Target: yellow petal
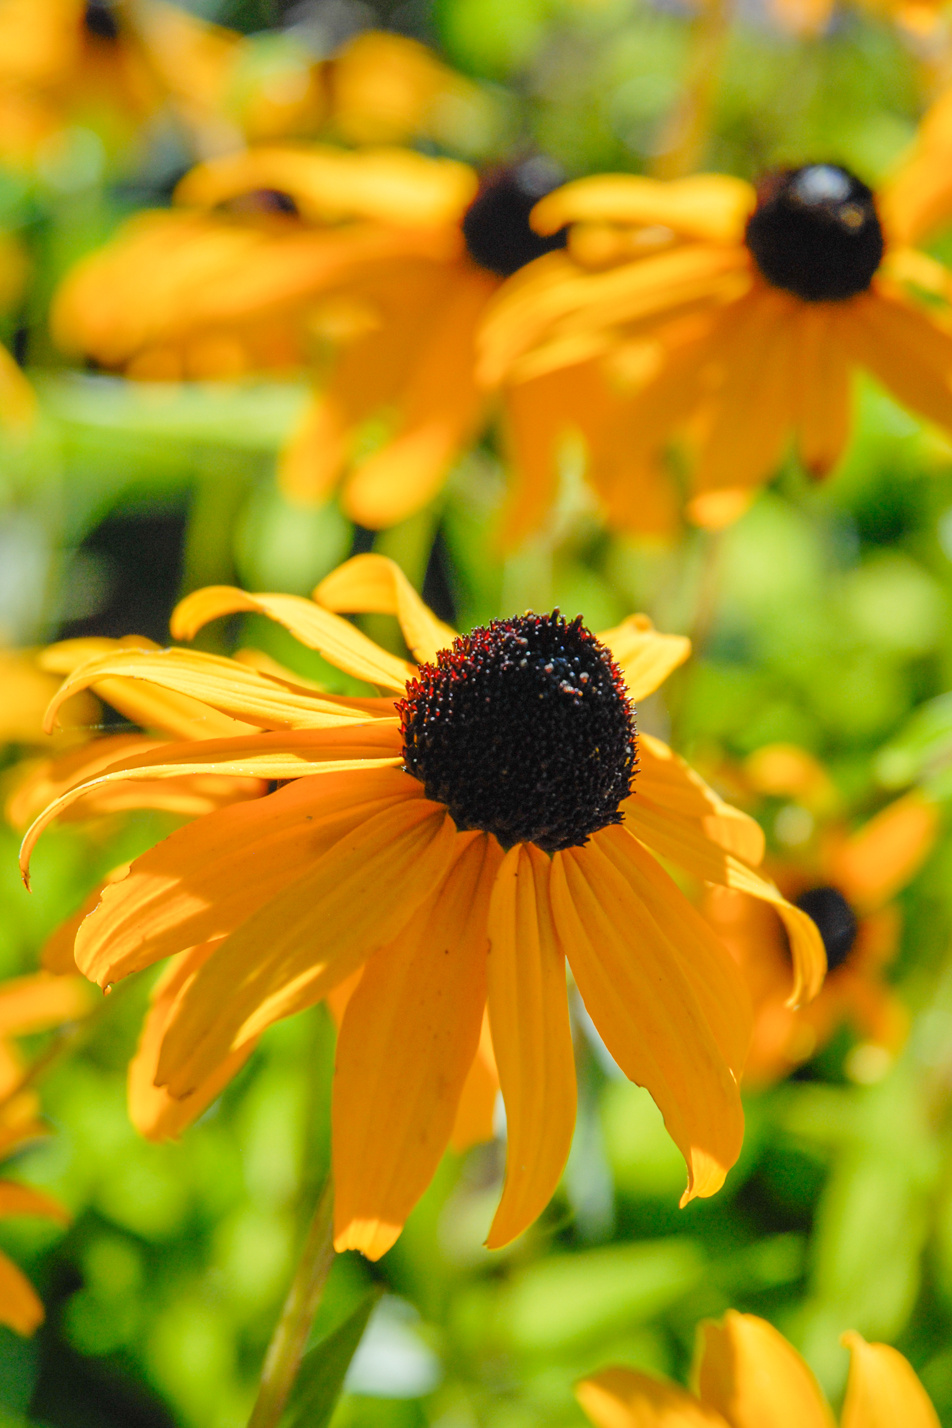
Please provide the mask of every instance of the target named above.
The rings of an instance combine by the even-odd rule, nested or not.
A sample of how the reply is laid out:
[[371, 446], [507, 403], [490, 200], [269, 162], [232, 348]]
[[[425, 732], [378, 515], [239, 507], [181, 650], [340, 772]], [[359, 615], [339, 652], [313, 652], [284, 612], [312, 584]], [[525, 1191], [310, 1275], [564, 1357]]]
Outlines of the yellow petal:
[[157, 1078], [176, 1097], [193, 1092], [227, 1057], [276, 1021], [318, 1001], [378, 949], [394, 939], [445, 874], [455, 854], [456, 829], [443, 808], [419, 797], [403, 797], [341, 838], [306, 873], [240, 925], [205, 962], [184, 995], [165, 1037]]
[[770, 1324], [760, 1318], [730, 1310], [720, 1324], [703, 1323], [699, 1340], [700, 1356], [696, 1371], [699, 1396], [703, 1403], [719, 1412], [731, 1428], [834, 1428], [831, 1415], [813, 1375], [801, 1356]]
[[20, 865], [25, 884], [29, 887], [29, 862], [37, 841], [44, 829], [72, 804], [93, 792], [127, 782], [208, 774], [271, 780], [288, 780], [348, 769], [364, 771], [401, 764], [397, 719], [319, 731], [269, 733], [241, 738], [167, 745], [159, 751], [121, 760], [107, 772], [70, 788], [42, 812], [27, 831], [21, 844]]
[[793, 358], [794, 400], [794, 419], [801, 462], [811, 475], [822, 478], [836, 465], [846, 446], [850, 433], [852, 413], [852, 377], [846, 354], [839, 336], [841, 316], [837, 303], [804, 303], [799, 311]]
[[750, 864], [760, 864], [765, 848], [764, 834], [756, 820], [726, 802], [709, 787], [696, 771], [660, 740], [646, 734], [638, 736], [638, 767], [635, 776], [635, 787], [640, 796], [663, 808], [698, 821], [700, 831], [721, 847]]
[[494, 1118], [496, 1099], [499, 1093], [499, 1078], [492, 1046], [488, 1011], [484, 1011], [478, 1049], [463, 1086], [450, 1139], [450, 1148], [459, 1155], [473, 1145], [494, 1139]]
[[430, 158], [407, 149], [369, 149], [350, 151], [312, 144], [306, 148], [262, 147], [242, 151], [195, 166], [180, 183], [174, 196], [178, 203], [214, 207], [234, 197], [266, 188], [290, 194], [302, 214], [311, 219], [337, 221], [344, 218], [372, 218], [404, 227], [437, 225], [456, 222], [475, 195], [479, 181], [467, 165], [443, 158]]
[[507, 1160], [503, 1193], [485, 1244], [490, 1248], [500, 1248], [525, 1230], [545, 1208], [558, 1184], [571, 1147], [576, 1111], [576, 1077], [567, 999], [565, 960], [553, 927], [549, 882], [550, 859], [532, 844], [518, 844], [508, 852], [498, 872], [490, 910], [491, 955], [489, 961], [488, 1004], [493, 1043], [506, 1112]]
[[851, 1364], [840, 1428], [910, 1428], [940, 1428], [940, 1421], [922, 1385], [908, 1361], [895, 1349], [884, 1344], [868, 1343], [857, 1333], [851, 1331], [843, 1335], [842, 1342], [851, 1350]]
[[229, 933], [306, 872], [339, 838], [398, 798], [411, 796], [422, 787], [397, 770], [385, 769], [357, 776], [347, 773], [295, 782], [256, 802], [221, 810], [182, 828], [141, 856], [103, 890], [96, 911], [81, 923], [74, 943], [77, 964], [86, 976], [104, 986], [171, 954]]
[[486, 834], [463, 834], [456, 839], [460, 855], [439, 887], [429, 897], [397, 939], [371, 956], [346, 1010], [338, 1041], [333, 1092], [333, 1169], [335, 1192], [335, 1248], [359, 1250], [376, 1260], [394, 1243], [409, 1213], [430, 1181], [449, 1140], [463, 1086], [478, 1045], [486, 996], [487, 912], [498, 851]]
[[176, 1138], [211, 1104], [237, 1072], [254, 1049], [256, 1041], [249, 1041], [237, 1051], [230, 1053], [208, 1078], [186, 1100], [172, 1098], [166, 1088], [155, 1086], [155, 1078], [165, 1030], [188, 983], [218, 945], [217, 941], [193, 948], [174, 959], [153, 989], [136, 1053], [128, 1067], [127, 1091], [130, 1120], [140, 1134], [154, 1141]]
[[25, 1215], [52, 1219], [64, 1224], [70, 1224], [72, 1217], [70, 1212], [54, 1198], [25, 1184], [6, 1180], [0, 1180], [0, 1217]]
[[884, 905], [912, 879], [934, 846], [939, 831], [940, 817], [938, 807], [919, 792], [915, 791], [895, 801], [877, 814], [841, 846], [830, 859], [829, 879], [840, 888], [849, 901], [865, 911]]
[[24, 432], [28, 430], [35, 419], [37, 408], [36, 394], [20, 367], [4, 346], [0, 343], [0, 423], [15, 431]]
[[948, 428], [952, 428], [952, 334], [937, 324], [924, 310], [914, 307], [901, 292], [892, 290], [885, 282], [880, 282], [873, 290], [852, 300], [841, 322], [841, 339], [853, 359], [866, 367], [902, 403], [923, 416]]
[[345, 620], [303, 598], [291, 595], [265, 594], [254, 595], [232, 587], [216, 586], [197, 591], [180, 602], [172, 618], [171, 626], [174, 638], [190, 639], [208, 622], [223, 615], [245, 611], [261, 613], [283, 625], [302, 643], [317, 650], [336, 667], [369, 683], [402, 692], [413, 673], [412, 667], [390, 655]]
[[440, 649], [448, 648], [455, 640], [455, 632], [432, 614], [397, 564], [385, 556], [369, 553], [356, 556], [344, 563], [322, 581], [312, 593], [316, 602], [337, 613], [378, 613], [396, 615], [406, 643], [418, 664], [433, 660]]
[[[644, 859], [638, 860], [636, 844], [620, 853], [627, 864], [624, 875], [605, 847], [610, 845], [604, 829], [583, 848], [555, 854], [552, 864], [552, 899], [557, 931], [586, 1007], [613, 1057], [628, 1077], [649, 1090], [688, 1166], [688, 1187], [682, 1200], [716, 1193], [739, 1153], [743, 1135], [743, 1115], [737, 1083], [718, 1040], [735, 1039], [747, 1016], [744, 989], [726, 951], [672, 883], [665, 893], [659, 880], [646, 876]], [[713, 987], [723, 992], [716, 1028], [708, 1018]]]
[[599, 1428], [726, 1428], [723, 1419], [681, 1388], [641, 1373], [626, 1368], [610, 1368], [581, 1381], [576, 1389], [576, 1396], [590, 1420]]
[[0, 1322], [7, 1325], [21, 1335], [31, 1335], [45, 1318], [43, 1306], [33, 1287], [23, 1274], [5, 1254], [0, 1253]]
[[541, 234], [553, 233], [569, 223], [597, 221], [644, 226], [663, 226], [680, 235], [724, 243], [741, 242], [746, 222], [757, 200], [751, 185], [737, 178], [715, 174], [704, 174], [668, 181], [627, 174], [593, 176], [573, 181], [545, 197], [536, 205], [531, 216], [532, 227]]
[[91, 1005], [83, 979], [75, 976], [55, 976], [46, 971], [37, 973], [0, 983], [0, 1036], [32, 1034], [63, 1023], [80, 1019], [89, 1013]]
[[630, 616], [619, 626], [599, 633], [598, 638], [609, 647], [614, 658], [621, 668], [631, 697], [637, 701], [645, 698], [656, 690], [672, 672], [688, 658], [691, 652], [691, 641], [685, 636], [663, 634], [656, 631], [649, 617], [640, 614]]
[[790, 1002], [796, 1005], [817, 995], [826, 970], [826, 956], [816, 925], [809, 917], [784, 899], [776, 887], [718, 844], [692, 820], [677, 812], [662, 808], [639, 793], [636, 786], [635, 793], [624, 803], [625, 825], [637, 838], [662, 857], [675, 863], [695, 878], [748, 893], [774, 906], [784, 923], [790, 942], [794, 976]]

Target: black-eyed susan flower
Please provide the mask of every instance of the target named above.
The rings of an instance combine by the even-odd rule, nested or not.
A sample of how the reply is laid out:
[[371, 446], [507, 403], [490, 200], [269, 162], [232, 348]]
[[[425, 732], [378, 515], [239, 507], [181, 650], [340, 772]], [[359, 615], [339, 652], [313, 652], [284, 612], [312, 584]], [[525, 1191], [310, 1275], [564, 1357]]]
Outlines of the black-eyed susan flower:
[[[48, 1133], [39, 1117], [40, 1105], [36, 1092], [23, 1085], [25, 1067], [14, 1039], [79, 1020], [91, 1010], [87, 989], [79, 976], [53, 976], [43, 972], [0, 983], [0, 1159], [6, 1159], [25, 1144]], [[31, 1334], [44, 1319], [44, 1308], [30, 1282], [5, 1254], [0, 1254], [0, 1321], [22, 1334]], [[39, 1216], [68, 1224], [71, 1218], [67, 1210], [50, 1196], [19, 1181], [0, 1179], [0, 1217], [19, 1215]]]
[[[721, 525], [743, 511], [757, 486], [772, 476], [792, 436], [805, 469], [820, 477], [836, 466], [850, 435], [853, 370], [864, 367], [905, 406], [952, 429], [952, 336], [941, 318], [911, 295], [904, 281], [927, 284], [939, 298], [945, 278], [941, 266], [903, 246], [891, 227], [893, 208], [881, 211], [871, 190], [848, 170], [823, 162], [769, 173], [755, 188], [735, 178], [707, 175], [667, 182], [623, 175], [579, 179], [541, 200], [531, 222], [543, 236], [570, 226], [568, 251], [548, 256], [506, 286], [484, 328], [482, 370], [485, 380], [530, 385], [561, 371], [566, 386], [575, 374], [589, 387], [596, 378], [609, 392], [592, 452], [591, 479], [612, 521], [638, 529], [640, 502], [656, 500], [664, 451], [677, 437], [690, 470], [690, 515], [701, 524]], [[519, 499], [536, 521], [552, 489], [543, 471]]]
[[[316, 394], [282, 458], [280, 477], [292, 499], [325, 500], [343, 480], [342, 501], [347, 514], [368, 527], [388, 526], [423, 506], [437, 492], [455, 457], [480, 427], [488, 397], [474, 379], [475, 333], [487, 304], [501, 281], [562, 240], [533, 234], [527, 219], [536, 199], [553, 184], [549, 167], [535, 159], [480, 180], [467, 165], [396, 149], [348, 150], [316, 145], [255, 148], [195, 167], [177, 190], [177, 209], [136, 216], [105, 249], [83, 261], [66, 281], [53, 307], [53, 332], [62, 346], [137, 377], [159, 379], [237, 377], [258, 371], [314, 373]], [[377, 421], [376, 438], [368, 442], [368, 428]]]
[[[834, 1428], [834, 1418], [815, 1378], [805, 1361], [774, 1327], [761, 1318], [731, 1310], [721, 1323], [706, 1322], [700, 1327], [691, 1391], [627, 1368], [610, 1368], [580, 1382], [576, 1392], [584, 1411], [597, 1428]], [[867, 1342], [852, 1330], [841, 1337], [851, 1353], [851, 1363], [839, 1428], [939, 1428], [939, 1418], [908, 1360], [889, 1345]]]
[[886, 969], [898, 950], [902, 919], [895, 897], [911, 881], [934, 846], [940, 823], [938, 807], [916, 791], [897, 799], [855, 830], [831, 809], [825, 772], [808, 753], [788, 746], [766, 746], [747, 762], [748, 785], [756, 792], [794, 800], [786, 809], [799, 809], [815, 830], [801, 845], [767, 861], [769, 872], [787, 897], [814, 919], [824, 942], [829, 973], [813, 1004], [795, 1010], [788, 1003], [790, 959], [786, 936], [778, 919], [748, 898], [723, 888], [705, 891], [704, 911], [743, 969], [754, 1004], [754, 1030], [745, 1076], [750, 1083], [766, 1083], [786, 1074], [825, 1045], [840, 1026], [849, 1025], [864, 1045], [883, 1049], [883, 1070], [905, 1041], [909, 1015], [886, 979]]
[[[575, 1118], [575, 1086], [565, 964], [617, 1064], [653, 1095], [688, 1166], [687, 1198], [715, 1193], [741, 1147], [742, 1115], [737, 1083], [747, 1046], [749, 1005], [740, 973], [724, 947], [654, 856], [677, 863], [693, 877], [743, 889], [776, 905], [788, 928], [800, 996], [816, 993], [824, 968], [816, 926], [752, 869], [763, 848], [758, 825], [723, 802], [662, 743], [635, 730], [632, 701], [652, 691], [687, 654], [686, 639], [658, 634], [637, 615], [596, 639], [578, 619], [527, 613], [457, 637], [425, 608], [397, 567], [381, 557], [361, 555], [331, 574], [309, 599], [215, 587], [188, 596], [174, 616], [174, 634], [188, 638], [211, 618], [252, 610], [274, 619], [339, 668], [384, 692], [368, 698], [335, 697], [226, 659], [181, 649], [117, 651], [74, 671], [57, 698], [116, 677], [175, 691], [256, 728], [230, 737], [178, 744], [120, 762], [51, 802], [23, 842], [24, 868], [41, 829], [91, 788], [202, 772], [276, 781], [277, 791], [197, 819], [174, 833], [107, 886], [75, 935], [75, 965], [103, 986], [172, 955], [139, 1058], [139, 1108], [160, 1134], [191, 1120], [243, 1060], [267, 1026], [336, 992], [343, 1007], [333, 1092], [333, 1152], [337, 1246], [380, 1256], [394, 1241], [450, 1140], [474, 1073], [486, 1085], [485, 1010], [507, 1116], [509, 1169], [488, 1243], [502, 1245], [531, 1224], [553, 1194], [568, 1152]], [[340, 611], [396, 614], [415, 665], [384, 651], [342, 617]]]

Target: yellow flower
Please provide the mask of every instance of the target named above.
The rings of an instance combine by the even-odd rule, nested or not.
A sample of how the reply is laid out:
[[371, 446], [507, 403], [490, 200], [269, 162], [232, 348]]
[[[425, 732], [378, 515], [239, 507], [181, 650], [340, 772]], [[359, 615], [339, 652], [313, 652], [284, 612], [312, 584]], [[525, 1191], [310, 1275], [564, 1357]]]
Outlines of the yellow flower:
[[[689, 652], [685, 638], [658, 634], [638, 615], [597, 639], [576, 619], [526, 614], [459, 637], [433, 617], [395, 565], [372, 554], [352, 559], [321, 583], [313, 600], [213, 586], [185, 598], [174, 617], [173, 632], [183, 638], [225, 613], [257, 612], [275, 620], [343, 671], [385, 692], [369, 699], [336, 697], [230, 660], [182, 649], [118, 651], [80, 667], [57, 696], [117, 677], [178, 692], [257, 729], [204, 743], [186, 741], [115, 765], [52, 802], [23, 841], [23, 867], [40, 832], [59, 812], [94, 788], [201, 772], [275, 780], [276, 792], [206, 815], [171, 835], [107, 887], [75, 936], [75, 964], [103, 986], [172, 954], [179, 958], [160, 988], [138, 1063], [151, 1076], [133, 1097], [133, 1114], [163, 1134], [186, 1123], [217, 1093], [269, 1025], [334, 993], [346, 1000], [332, 1094], [336, 1245], [377, 1257], [390, 1247], [439, 1162], [461, 1113], [475, 1134], [468, 1078], [486, 1086], [485, 1008], [507, 1116], [509, 1155], [505, 1189], [487, 1242], [502, 1245], [526, 1228], [547, 1204], [565, 1164], [575, 1119], [575, 1082], [564, 962], [606, 1044], [625, 1073], [649, 1089], [688, 1165], [686, 1198], [715, 1193], [741, 1148], [742, 1114], [737, 1082], [748, 1042], [748, 998], [732, 958], [653, 854], [674, 861], [695, 878], [741, 888], [776, 905], [789, 931], [800, 996], [816, 993], [824, 960], [816, 927], [751, 868], [763, 850], [756, 823], [721, 801], [666, 745], [634, 730], [630, 700], [649, 694]], [[340, 611], [396, 614], [415, 665], [384, 651], [341, 616]]]
[[938, 808], [916, 791], [897, 799], [853, 832], [830, 815], [825, 772], [805, 751], [780, 745], [763, 747], [747, 761], [747, 780], [755, 792], [794, 799], [809, 818], [817, 811], [820, 832], [795, 853], [769, 860], [769, 872], [785, 895], [816, 920], [827, 952], [828, 976], [812, 1005], [796, 1009], [787, 1004], [790, 969], [786, 938], [778, 918], [749, 897], [721, 888], [707, 888], [702, 909], [743, 969], [754, 1004], [754, 1027], [745, 1080], [763, 1084], [782, 1076], [823, 1047], [843, 1022], [850, 1023], [865, 1042], [893, 1054], [901, 1048], [909, 1024], [906, 1010], [884, 978], [885, 968], [895, 955], [901, 931], [901, 914], [894, 897], [910, 882], [935, 844], [940, 822]]
[[[343, 509], [363, 525], [376, 528], [397, 522], [425, 504], [439, 489], [455, 456], [479, 429], [488, 399], [474, 377], [474, 335], [488, 302], [505, 276], [563, 240], [535, 236], [528, 225], [529, 210], [552, 181], [548, 168], [536, 159], [480, 181], [469, 166], [397, 149], [342, 150], [316, 145], [252, 149], [198, 166], [181, 182], [175, 210], [138, 215], [105, 249], [80, 263], [61, 288], [51, 316], [58, 343], [135, 377], [159, 379], [237, 377], [253, 372], [311, 370], [319, 383], [314, 399], [283, 456], [280, 479], [293, 499], [325, 500], [343, 479]], [[368, 450], [364, 433], [374, 419], [385, 429], [376, 449]]]
[[[0, 983], [0, 1158], [6, 1158], [25, 1143], [47, 1133], [38, 1118], [39, 1102], [35, 1092], [23, 1086], [24, 1068], [12, 1037], [31, 1034], [82, 1018], [91, 1010], [87, 990], [79, 976], [59, 977], [43, 972]], [[28, 1280], [6, 1255], [0, 1253], [0, 1321], [22, 1334], [31, 1334], [44, 1319], [43, 1306]], [[52, 1197], [16, 1181], [0, 1180], [0, 1215], [37, 1215], [69, 1224], [70, 1213]]]
[[[798, 1353], [769, 1323], [752, 1315], [729, 1311], [721, 1324], [708, 1322], [701, 1326], [694, 1372], [695, 1392], [689, 1393], [674, 1385], [626, 1368], [611, 1368], [582, 1381], [576, 1389], [580, 1404], [597, 1428], [834, 1428], [833, 1416], [810, 1369]], [[845, 1428], [937, 1428], [940, 1421], [910, 1363], [891, 1346], [868, 1342], [851, 1330], [841, 1340], [851, 1351], [851, 1364], [840, 1424]]]
[[[663, 451], [676, 434], [692, 453], [690, 515], [701, 524], [718, 526], [736, 517], [776, 467], [793, 435], [805, 469], [820, 477], [835, 467], [850, 435], [852, 371], [866, 367], [903, 405], [952, 429], [952, 337], [946, 325], [908, 295], [906, 280], [942, 296], [949, 278], [940, 264], [900, 245], [892, 227], [893, 205], [878, 210], [874, 194], [850, 172], [831, 164], [814, 164], [767, 174], [756, 189], [738, 179], [710, 174], [666, 182], [625, 175], [593, 177], [569, 184], [539, 202], [531, 221], [545, 235], [571, 224], [568, 252], [550, 255], [510, 282], [484, 326], [483, 378], [530, 386], [559, 377], [607, 384], [613, 401], [596, 419], [599, 429], [591, 454], [591, 480], [614, 524], [638, 530], [643, 500], [656, 500]], [[540, 520], [550, 493], [542, 473], [522, 495], [524, 525]]]

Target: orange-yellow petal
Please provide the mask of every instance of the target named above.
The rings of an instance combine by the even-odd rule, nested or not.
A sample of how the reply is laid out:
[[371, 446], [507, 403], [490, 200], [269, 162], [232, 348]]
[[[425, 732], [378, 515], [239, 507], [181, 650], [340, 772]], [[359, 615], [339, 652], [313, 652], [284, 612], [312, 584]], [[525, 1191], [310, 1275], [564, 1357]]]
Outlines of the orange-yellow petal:
[[685, 636], [663, 634], [655, 629], [649, 617], [642, 615], [631, 615], [617, 627], [599, 633], [598, 638], [608, 646], [624, 675], [630, 696], [637, 701], [645, 698], [656, 690], [672, 672], [688, 658], [691, 652], [691, 641]]
[[704, 174], [668, 181], [627, 174], [591, 176], [566, 184], [541, 200], [532, 211], [531, 224], [539, 233], [550, 234], [570, 223], [599, 221], [640, 226], [663, 226], [680, 235], [729, 244], [742, 239], [746, 221], [757, 200], [751, 185], [737, 178], [716, 174]]
[[948, 428], [952, 428], [952, 335], [923, 310], [912, 305], [900, 291], [882, 282], [870, 291], [852, 300], [840, 326], [841, 339], [853, 359], [863, 365], [902, 403], [923, 416]]
[[806, 303], [801, 305], [794, 337], [793, 366], [794, 398], [794, 421], [800, 458], [807, 471], [815, 477], [823, 477], [837, 464], [849, 438], [852, 412], [852, 378], [846, 354], [839, 336], [841, 316], [837, 303]]
[[851, 1331], [843, 1335], [842, 1341], [851, 1351], [851, 1364], [840, 1428], [901, 1428], [940, 1428], [940, 1420], [922, 1385], [908, 1361], [897, 1350], [884, 1344], [868, 1343], [857, 1333]]
[[70, 1224], [72, 1217], [70, 1212], [53, 1197], [30, 1186], [17, 1182], [6, 1180], [0, 1180], [0, 1218], [15, 1215], [35, 1216], [52, 1219], [62, 1224]]
[[335, 1248], [361, 1250], [368, 1258], [377, 1259], [394, 1243], [408, 1215], [430, 1181], [449, 1140], [462, 1088], [477, 1049], [486, 994], [487, 912], [498, 851], [489, 837], [474, 833], [457, 836], [458, 860], [397, 939], [371, 956], [347, 1008], [338, 1041], [333, 1093], [333, 1168], [335, 1192]]
[[75, 941], [76, 963], [87, 977], [104, 986], [169, 955], [231, 932], [289, 885], [302, 877], [335, 842], [363, 821], [401, 797], [411, 797], [421, 786], [397, 770], [383, 769], [356, 776], [348, 773], [297, 781], [256, 802], [224, 809], [178, 830], [140, 857], [103, 890], [96, 910], [81, 923]]
[[208, 622], [223, 615], [245, 611], [261, 613], [283, 625], [304, 644], [317, 650], [336, 667], [369, 683], [402, 692], [408, 679], [413, 673], [412, 667], [383, 650], [345, 620], [312, 602], [297, 596], [276, 594], [251, 594], [233, 587], [215, 586], [196, 591], [181, 601], [173, 615], [171, 626], [174, 638], [190, 639]]
[[218, 944], [212, 942], [190, 949], [173, 961], [153, 988], [150, 1007], [144, 1021], [137, 1050], [128, 1067], [127, 1091], [130, 1120], [140, 1134], [155, 1141], [178, 1137], [207, 1107], [220, 1093], [244, 1063], [257, 1043], [249, 1041], [237, 1051], [230, 1053], [209, 1077], [185, 1100], [170, 1097], [166, 1088], [155, 1086], [155, 1078], [165, 1030], [185, 987]]
[[81, 977], [57, 976], [47, 971], [37, 973], [9, 980], [0, 984], [0, 1037], [31, 1034], [67, 1022], [82, 1019], [91, 1009], [88, 990]]
[[494, 1116], [497, 1097], [499, 1093], [499, 1078], [492, 1046], [488, 1012], [484, 1012], [478, 1049], [463, 1086], [450, 1139], [450, 1148], [459, 1155], [473, 1145], [493, 1140], [494, 1135]]
[[518, 844], [508, 852], [498, 872], [491, 902], [488, 1005], [493, 1044], [506, 1111], [507, 1161], [503, 1193], [486, 1241], [488, 1248], [500, 1248], [526, 1229], [544, 1209], [556, 1189], [571, 1147], [576, 1111], [576, 1077], [567, 999], [565, 960], [554, 929], [550, 896], [550, 859], [532, 844]]
[[356, 556], [344, 563], [322, 581], [312, 593], [316, 602], [337, 613], [382, 613], [396, 616], [410, 652], [419, 663], [433, 660], [439, 650], [451, 646], [456, 633], [433, 615], [397, 564], [385, 556], [369, 553]]
[[276, 1021], [321, 1000], [331, 988], [399, 934], [434, 887], [441, 882], [455, 854], [457, 831], [442, 806], [418, 797], [401, 797], [339, 839], [307, 872], [241, 924], [202, 965], [180, 1001], [165, 1038], [156, 1079], [178, 1097], [192, 1093], [232, 1053]]
[[892, 803], [873, 817], [831, 856], [828, 872], [831, 882], [841, 889], [848, 900], [864, 911], [881, 906], [888, 901], [911, 880], [933, 848], [939, 831], [940, 815], [938, 807], [917, 790]]
[[731, 1428], [834, 1428], [832, 1416], [813, 1375], [803, 1359], [772, 1325], [760, 1318], [730, 1310], [720, 1324], [706, 1322], [700, 1330], [699, 1357], [695, 1370], [699, 1397], [703, 1403], [719, 1412]]
[[607, 829], [593, 836], [587, 846], [554, 855], [552, 863], [552, 897], [557, 931], [587, 1009], [613, 1057], [628, 1077], [649, 1090], [688, 1166], [688, 1186], [683, 1200], [716, 1193], [739, 1153], [743, 1134], [743, 1115], [737, 1083], [728, 1058], [749, 1018], [745, 990], [728, 953], [673, 883], [646, 871], [646, 859], [622, 830]]
[[638, 741], [638, 767], [635, 777], [635, 787], [640, 796], [660, 807], [698, 821], [701, 831], [715, 843], [748, 863], [760, 864], [765, 848], [764, 834], [756, 820], [721, 799], [689, 765], [660, 740], [642, 733]]
[[612, 1367], [583, 1380], [576, 1387], [576, 1396], [589, 1419], [599, 1428], [727, 1428], [722, 1418], [680, 1387], [629, 1369]]
[[7, 1325], [21, 1335], [31, 1335], [45, 1318], [43, 1305], [29, 1281], [4, 1253], [0, 1253], [0, 1322]]

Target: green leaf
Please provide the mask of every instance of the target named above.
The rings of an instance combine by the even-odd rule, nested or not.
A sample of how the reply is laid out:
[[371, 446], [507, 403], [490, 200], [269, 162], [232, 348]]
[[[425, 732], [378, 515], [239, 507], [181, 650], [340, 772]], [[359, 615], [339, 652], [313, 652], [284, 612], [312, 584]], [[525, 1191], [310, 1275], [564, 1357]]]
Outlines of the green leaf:
[[351, 1312], [340, 1324], [304, 1355], [287, 1411], [282, 1420], [282, 1428], [326, 1428], [343, 1389], [346, 1373], [363, 1335], [369, 1318], [381, 1295], [382, 1289], [374, 1286], [359, 1302]]

